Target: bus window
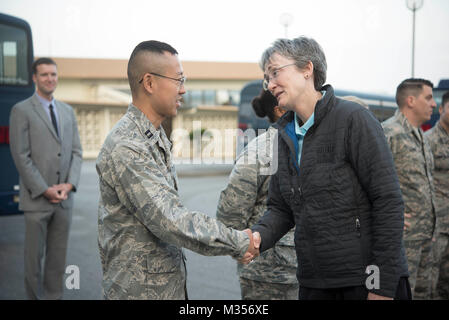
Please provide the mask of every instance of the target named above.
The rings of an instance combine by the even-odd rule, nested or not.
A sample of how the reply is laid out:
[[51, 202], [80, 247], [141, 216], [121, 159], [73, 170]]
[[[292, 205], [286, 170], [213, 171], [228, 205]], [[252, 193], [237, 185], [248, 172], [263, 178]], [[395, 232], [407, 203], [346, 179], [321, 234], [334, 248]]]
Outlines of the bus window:
[[0, 13], [0, 162], [2, 165], [0, 172], [0, 215], [20, 213], [18, 208], [19, 194], [19, 176], [15, 166], [10, 152], [9, 129], [9, 118], [12, 107], [18, 102], [30, 97], [34, 91], [34, 85], [31, 79], [31, 66], [33, 59], [33, 51], [31, 31], [29, 24], [22, 19]]
[[391, 107], [387, 107], [375, 105], [370, 105], [369, 108], [377, 119], [378, 119], [379, 122], [382, 122], [393, 116], [397, 108]]
[[0, 25], [0, 85], [6, 85], [25, 86], [29, 85], [29, 73], [27, 60], [28, 58], [28, 46], [27, 35], [25, 30], [11, 26], [5, 25]]
[[270, 124], [267, 118], [261, 118], [256, 115], [252, 107], [251, 103], [253, 98], [260, 94], [262, 87], [262, 81], [260, 80], [250, 82], [243, 87], [240, 93], [239, 102], [238, 127], [243, 130], [250, 129], [255, 129], [257, 134], [257, 129], [264, 129], [268, 128]]

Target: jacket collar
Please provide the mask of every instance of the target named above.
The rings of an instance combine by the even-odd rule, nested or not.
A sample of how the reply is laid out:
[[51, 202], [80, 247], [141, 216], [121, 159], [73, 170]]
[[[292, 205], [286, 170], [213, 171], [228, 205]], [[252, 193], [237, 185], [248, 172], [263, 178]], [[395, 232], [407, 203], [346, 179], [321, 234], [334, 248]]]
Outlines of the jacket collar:
[[[314, 125], [312, 126], [317, 126], [330, 111], [335, 104], [335, 98], [334, 91], [331, 85], [326, 85], [321, 88], [321, 91], [327, 91], [323, 98], [318, 101], [315, 107], [314, 112]], [[293, 111], [288, 111], [282, 116], [274, 126], [276, 128], [284, 128], [290, 123], [294, 120], [295, 114]], [[302, 120], [298, 117], [298, 123], [301, 127], [303, 124]]]
[[436, 125], [436, 130], [438, 130], [440, 136], [447, 137], [449, 136], [449, 134], [443, 127], [440, 122], [439, 120]]
[[421, 128], [417, 128], [413, 127], [403, 113], [398, 108], [395, 113], [394, 116], [395, 120], [403, 127], [406, 133], [413, 133], [418, 140], [420, 141], [422, 140], [423, 132]]
[[170, 151], [171, 147], [171, 143], [168, 139], [162, 125], [157, 130], [155, 127], [147, 117], [141, 110], [131, 103], [130, 104], [127, 111], [128, 117], [136, 124], [138, 128], [142, 135], [144, 135], [148, 138], [148, 142], [151, 144], [159, 143], [160, 147], [162, 147], [166, 152]]
[[[31, 96], [31, 101], [35, 111], [38, 115], [44, 122], [57, 141], [61, 142], [62, 136], [57, 135], [52, 123], [44, 109], [44, 108], [41, 103], [37, 96], [37, 93], [34, 93], [32, 97]], [[62, 135], [63, 130], [61, 118], [61, 112], [60, 108], [57, 107], [58, 103], [54, 100], [53, 100], [55, 109], [58, 108], [58, 115], [58, 120], [60, 131], [60, 135]]]

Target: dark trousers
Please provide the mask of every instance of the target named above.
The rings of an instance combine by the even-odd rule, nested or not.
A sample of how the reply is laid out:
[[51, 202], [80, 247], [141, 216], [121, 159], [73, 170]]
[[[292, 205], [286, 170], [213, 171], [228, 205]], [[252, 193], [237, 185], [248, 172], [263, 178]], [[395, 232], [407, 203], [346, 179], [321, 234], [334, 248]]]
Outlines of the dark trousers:
[[[309, 288], [300, 286], [299, 293], [299, 299], [302, 300], [366, 300], [368, 295], [368, 291], [366, 287], [362, 285], [363, 286], [356, 286], [340, 288], [324, 289]], [[408, 279], [408, 277], [401, 277], [399, 281], [394, 299], [397, 300], [411, 300], [412, 298], [410, 286]]]

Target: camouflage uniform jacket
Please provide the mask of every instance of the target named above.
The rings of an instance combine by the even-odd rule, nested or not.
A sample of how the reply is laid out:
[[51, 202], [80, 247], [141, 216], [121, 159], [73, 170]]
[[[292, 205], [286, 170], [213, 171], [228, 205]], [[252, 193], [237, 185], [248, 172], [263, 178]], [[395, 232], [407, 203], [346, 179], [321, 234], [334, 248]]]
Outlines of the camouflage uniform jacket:
[[[248, 228], [257, 222], [267, 209], [268, 190], [271, 172], [277, 168], [277, 162], [272, 156], [273, 141], [277, 141], [277, 129], [270, 127], [267, 131], [251, 141], [239, 156], [230, 176], [228, 185], [221, 193], [217, 210], [217, 218], [228, 226], [240, 230]], [[240, 277], [256, 281], [280, 283], [297, 283], [296, 273], [297, 265], [296, 254], [294, 246], [294, 230], [290, 230], [272, 249], [263, 252], [254, 262], [247, 265], [238, 264], [238, 272]]]
[[441, 125], [439, 121], [433, 128], [425, 133], [430, 143], [434, 158], [435, 167], [433, 173], [435, 189], [437, 212], [437, 225], [440, 232], [448, 234], [449, 232], [449, 134]]
[[186, 299], [186, 290], [185, 265], [181, 247], [185, 247], [195, 252], [205, 255], [231, 255], [239, 258], [245, 253], [249, 244], [249, 238], [244, 232], [231, 229], [203, 213], [188, 210], [181, 204], [177, 190], [177, 178], [170, 151], [171, 144], [167, 138], [162, 127], [158, 131], [143, 113], [131, 103], [126, 113], [114, 127], [107, 137], [97, 159], [96, 166], [100, 181], [101, 196], [99, 205], [98, 220], [99, 235], [98, 241], [103, 271], [103, 292], [106, 299]]
[[394, 116], [388, 119], [382, 123], [383, 129], [391, 150], [399, 180], [405, 207], [405, 213], [411, 214], [410, 222], [412, 226], [404, 231], [404, 240], [423, 240], [431, 238], [433, 234], [435, 226], [435, 198], [432, 172], [434, 164], [433, 157], [428, 140], [421, 129], [414, 128], [403, 114], [398, 109]]

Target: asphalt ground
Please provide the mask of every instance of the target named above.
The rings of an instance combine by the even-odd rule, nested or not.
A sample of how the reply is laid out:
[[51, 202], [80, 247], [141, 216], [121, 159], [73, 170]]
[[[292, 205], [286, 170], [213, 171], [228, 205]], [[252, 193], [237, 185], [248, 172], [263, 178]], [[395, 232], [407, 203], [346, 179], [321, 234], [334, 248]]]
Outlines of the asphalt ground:
[[[102, 274], [97, 242], [97, 211], [99, 195], [98, 181], [94, 161], [84, 161], [79, 186], [75, 199], [67, 256], [67, 266], [74, 265], [79, 269], [80, 279], [80, 288], [65, 288], [64, 299], [71, 300], [102, 300], [101, 286]], [[228, 256], [212, 257], [202, 256], [184, 248], [187, 259], [187, 284], [189, 299], [198, 300], [240, 300], [240, 291], [235, 261]], [[226, 185], [232, 165], [211, 164], [206, 165], [176, 164], [179, 180], [179, 194], [182, 202], [188, 209], [200, 211], [214, 217], [220, 192]], [[0, 300], [17, 300], [26, 299], [23, 276], [24, 272], [23, 259], [25, 227], [23, 215], [12, 215], [0, 216]], [[73, 276], [73, 271], [65, 274], [65, 280], [69, 282]]]

